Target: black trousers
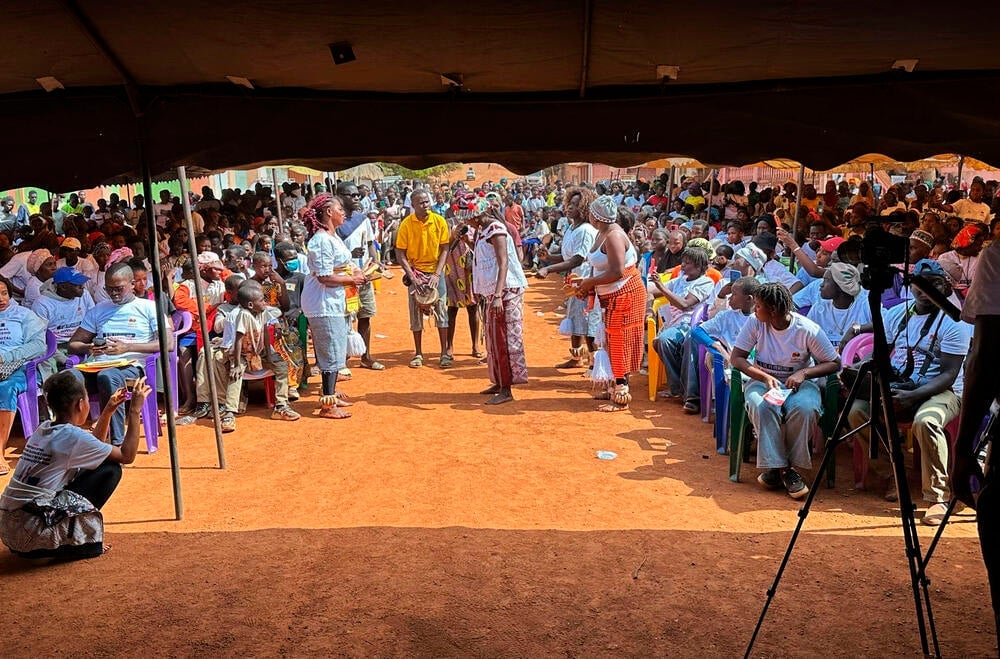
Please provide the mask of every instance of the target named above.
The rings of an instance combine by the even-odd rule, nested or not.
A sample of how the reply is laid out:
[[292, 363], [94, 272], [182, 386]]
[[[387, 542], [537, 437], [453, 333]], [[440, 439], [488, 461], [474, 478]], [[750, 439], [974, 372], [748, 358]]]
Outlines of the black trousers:
[[992, 604], [997, 629], [998, 641], [1000, 641], [1000, 484], [997, 480], [1000, 458], [1000, 446], [992, 445], [990, 453], [990, 460], [985, 469], [985, 479], [979, 494], [976, 507], [978, 529], [983, 557], [990, 586]]
[[122, 469], [121, 465], [106, 459], [102, 464], [92, 470], [83, 471], [64, 488], [73, 491], [88, 499], [97, 509], [101, 509], [109, 499], [117, 487], [122, 477]]

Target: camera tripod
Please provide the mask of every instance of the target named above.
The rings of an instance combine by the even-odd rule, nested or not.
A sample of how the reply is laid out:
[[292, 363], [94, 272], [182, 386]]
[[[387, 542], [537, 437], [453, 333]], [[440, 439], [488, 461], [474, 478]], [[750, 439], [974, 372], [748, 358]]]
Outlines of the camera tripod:
[[[822, 461], [816, 472], [807, 497], [798, 514], [798, 520], [771, 587], [767, 591], [766, 599], [744, 656], [750, 656], [768, 610], [815, 497], [821, 485], [821, 479], [835, 455], [836, 447], [866, 428], [870, 431], [870, 443], [873, 448], [880, 442], [887, 446], [895, 480], [908, 565], [922, 650], [925, 656], [930, 655], [928, 634], [933, 645], [934, 657], [941, 657], [933, 616], [926, 572], [927, 558], [921, 552], [914, 513], [914, 504], [908, 488], [901, 440], [895, 416], [890, 385], [893, 372], [881, 314], [881, 291], [876, 285], [867, 292], [875, 339], [872, 359], [859, 365], [858, 374], [850, 389], [846, 404], [838, 418], [834, 433], [826, 440]], [[853, 403], [859, 399], [863, 384], [870, 379], [870, 416], [867, 422], [840, 435], [839, 431], [847, 425], [847, 418]]]

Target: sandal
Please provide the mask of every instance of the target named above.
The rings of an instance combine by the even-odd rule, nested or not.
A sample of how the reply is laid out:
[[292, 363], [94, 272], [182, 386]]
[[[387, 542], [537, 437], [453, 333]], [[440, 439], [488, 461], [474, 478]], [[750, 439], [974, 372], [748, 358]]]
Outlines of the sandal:
[[481, 359], [485, 357], [485, 353], [481, 350], [477, 348], [476, 349], [475, 348], [471, 354], [474, 358], [476, 358]]
[[451, 368], [454, 364], [454, 359], [452, 355], [442, 354], [440, 358], [440, 367], [443, 369]]
[[423, 366], [423, 360], [422, 355], [416, 355], [409, 363], [409, 368], [419, 368]]
[[385, 370], [385, 366], [381, 363], [377, 361], [371, 361], [367, 362], [363, 360], [360, 363], [363, 368], [365, 368], [376, 371], [380, 371]]
[[0, 458], [0, 476], [5, 476], [10, 473], [11, 470], [9, 464], [4, 458]]
[[353, 375], [349, 368], [345, 367], [337, 372], [339, 380], [350, 380]]
[[700, 401], [693, 400], [689, 400], [684, 403], [683, 407], [683, 411], [687, 414], [696, 414], [700, 413]]

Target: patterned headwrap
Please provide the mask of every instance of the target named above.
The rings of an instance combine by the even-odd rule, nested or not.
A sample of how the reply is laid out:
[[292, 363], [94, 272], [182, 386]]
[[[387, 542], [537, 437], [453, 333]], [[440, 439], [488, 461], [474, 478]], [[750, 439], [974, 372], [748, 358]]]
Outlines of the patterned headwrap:
[[108, 266], [122, 261], [126, 261], [132, 259], [134, 255], [131, 249], [127, 247], [121, 247], [121, 248], [114, 250], [109, 257]]
[[26, 264], [26, 269], [31, 275], [35, 275], [40, 267], [47, 259], [52, 257], [52, 253], [47, 249], [37, 249], [32, 252], [28, 258]]
[[307, 229], [307, 231], [310, 236], [323, 227], [320, 223], [318, 213], [328, 204], [333, 200], [333, 195], [324, 192], [314, 196], [312, 200], [305, 209], [301, 212], [301, 218]]
[[686, 243], [686, 247], [691, 247], [700, 248], [708, 254], [710, 261], [714, 256], [714, 252], [708, 240], [704, 238], [693, 238]]
[[860, 293], [861, 287], [861, 278], [859, 270], [854, 266], [850, 264], [839, 262], [830, 263], [829, 270], [832, 274], [833, 280], [842, 291], [854, 297]]
[[476, 217], [481, 216], [486, 213], [490, 206], [488, 201], [485, 195], [481, 193], [478, 195], [468, 193], [458, 195], [451, 207], [455, 214], [455, 216], [458, 220], [463, 221]]
[[736, 256], [743, 258], [758, 274], [762, 269], [767, 257], [761, 249], [752, 243], [751, 242], [736, 252]]
[[961, 248], [967, 248], [975, 246], [977, 243], [981, 244], [990, 231], [985, 224], [977, 222], [972, 222], [964, 226], [953, 239], [951, 245], [952, 249]]
[[599, 221], [609, 224], [616, 222], [618, 213], [618, 205], [610, 195], [601, 195], [592, 202], [589, 207], [592, 216]]

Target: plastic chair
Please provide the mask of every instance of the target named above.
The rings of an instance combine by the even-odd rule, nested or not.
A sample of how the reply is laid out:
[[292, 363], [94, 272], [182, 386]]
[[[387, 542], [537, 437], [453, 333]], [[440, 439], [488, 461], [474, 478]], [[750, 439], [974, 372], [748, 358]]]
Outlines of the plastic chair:
[[[245, 371], [242, 377], [244, 381], [264, 381], [265, 394], [268, 406], [273, 408], [277, 405], [276, 396], [276, 390], [275, 375], [273, 371], [269, 369], [264, 369], [255, 371]], [[267, 346], [273, 345], [274, 331], [274, 325], [266, 325]]]
[[[743, 389], [742, 374], [736, 367], [732, 367], [729, 400], [729, 410], [730, 478], [731, 482], [739, 482], [742, 463], [749, 460], [749, 452], [750, 436], [752, 427], [746, 410]], [[824, 438], [833, 432], [832, 427], [837, 421], [837, 402], [839, 395], [840, 383], [836, 374], [830, 374], [827, 378], [822, 394], [823, 398], [823, 408], [817, 428], [812, 437], [814, 453], [824, 445]], [[833, 487], [835, 483], [835, 461], [831, 461], [826, 474], [828, 487]]]
[[50, 331], [46, 331], [46, 351], [43, 357], [25, 363], [25, 374], [27, 387], [26, 391], [17, 395], [17, 406], [25, 439], [31, 436], [40, 423], [40, 409], [39, 398], [42, 394], [39, 387], [37, 373], [38, 365], [52, 357], [57, 349], [57, 337]]
[[[697, 359], [698, 361], [696, 366], [699, 370], [699, 380], [700, 406], [702, 413], [702, 421], [708, 423], [710, 419], [712, 395], [711, 380], [704, 365], [707, 349], [703, 346], [697, 346]], [[692, 330], [706, 320], [710, 306], [708, 303], [701, 303], [695, 307], [692, 313], [690, 326]]]
[[178, 358], [176, 347], [181, 336], [189, 332], [193, 323], [193, 317], [189, 312], [181, 310], [176, 310], [171, 317], [174, 328], [175, 348], [170, 354], [168, 358], [169, 372], [170, 381], [175, 385], [172, 389], [172, 400], [173, 410], [177, 412], [179, 405], [179, 393], [177, 372]]
[[658, 314], [655, 313], [646, 320], [647, 344], [648, 395], [651, 402], [655, 402], [659, 388], [667, 381], [665, 367], [653, 346], [653, 342], [658, 333]]
[[845, 346], [841, 356], [841, 360], [842, 366], [850, 366], [869, 357], [872, 353], [874, 349], [874, 335], [871, 333], [864, 333], [856, 336], [849, 341]]
[[[704, 392], [706, 379], [711, 378], [712, 395], [714, 399], [714, 422], [713, 435], [716, 441], [717, 454], [725, 455], [727, 446], [729, 430], [729, 403], [730, 389], [725, 377], [725, 368], [724, 359], [721, 354], [713, 352], [713, 367], [710, 373], [703, 355], [708, 354], [708, 349], [703, 346], [699, 352], [700, 366], [700, 379], [702, 388]], [[707, 421], [707, 418], [703, 417], [703, 421]]]
[[297, 327], [298, 331], [299, 339], [302, 350], [304, 365], [303, 371], [299, 383], [299, 389], [303, 390], [307, 389], [311, 366], [308, 356], [308, 320], [304, 313], [301, 313], [298, 319]]
[[[144, 400], [141, 416], [148, 453], [155, 453], [158, 449], [158, 438], [163, 433], [159, 421], [159, 408], [156, 394], [160, 376], [159, 353], [154, 353], [147, 356], [144, 363], [144, 373], [148, 385], [153, 393]], [[176, 343], [179, 336], [190, 329], [192, 318], [188, 312], [178, 311], [172, 315], [172, 322], [180, 322], [181, 330], [174, 330], [175, 341], [174, 348], [170, 353], [167, 360], [170, 378], [173, 385], [172, 401], [175, 411], [178, 404], [176, 363], [177, 364]], [[100, 398], [95, 394], [89, 394], [91, 420], [96, 420], [100, 414]], [[81, 362], [81, 357], [73, 355], [67, 359], [66, 367], [70, 368]]]

